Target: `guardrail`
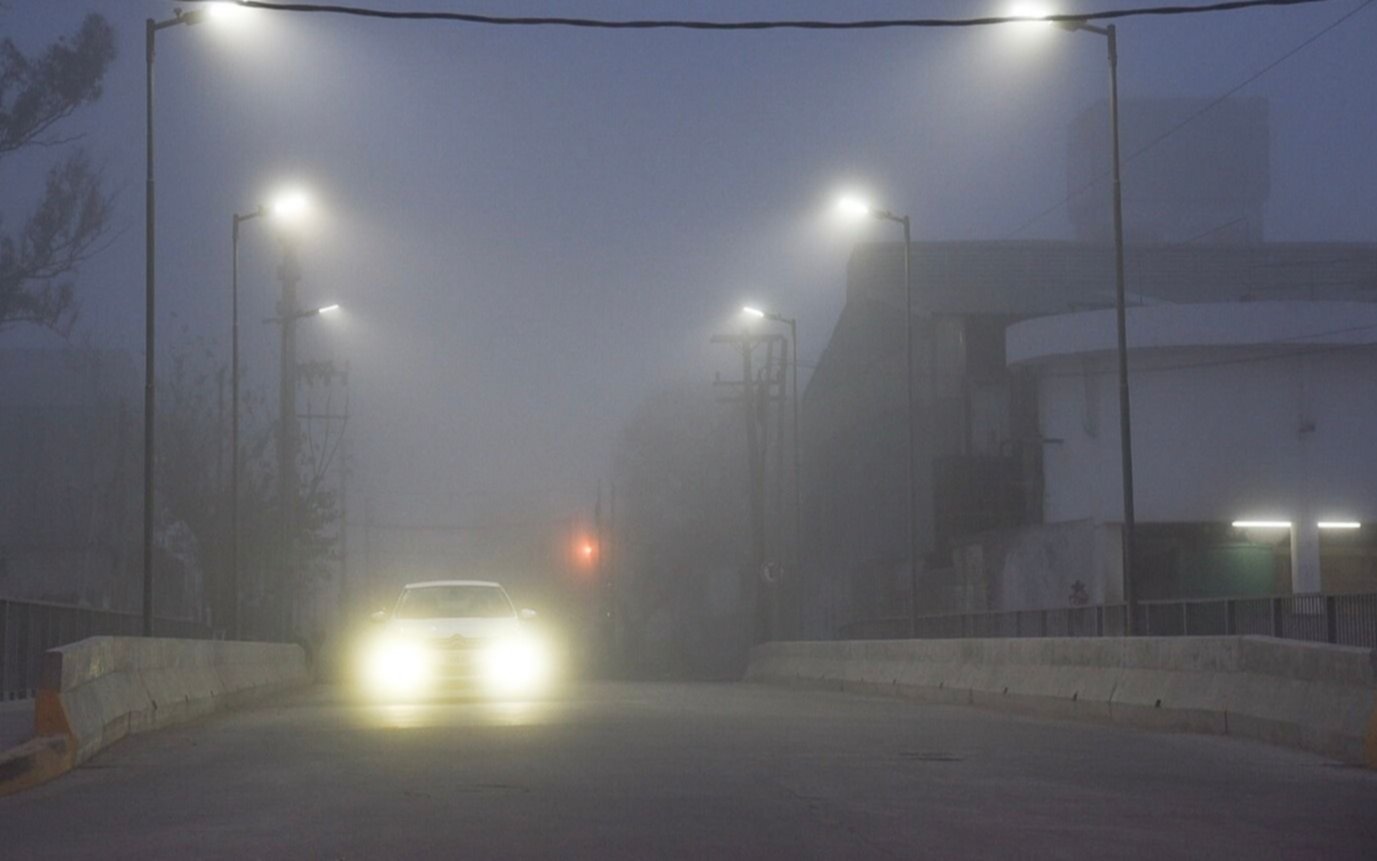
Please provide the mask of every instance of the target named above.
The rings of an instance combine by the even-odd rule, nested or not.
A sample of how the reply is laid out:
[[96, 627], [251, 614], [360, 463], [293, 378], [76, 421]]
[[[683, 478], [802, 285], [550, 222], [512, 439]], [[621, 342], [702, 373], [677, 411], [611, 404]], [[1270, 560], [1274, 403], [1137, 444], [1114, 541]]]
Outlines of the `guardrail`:
[[[1205, 599], [1140, 601], [1137, 606], [1135, 633], [1146, 636], [1260, 635], [1371, 648], [1377, 648], [1377, 593], [1330, 595], [1290, 595]], [[916, 637], [922, 639], [1122, 636], [1126, 630], [1127, 608], [1121, 603], [1035, 610], [996, 611], [919, 616]], [[838, 639], [910, 639], [910, 621], [904, 617], [853, 621], [837, 628]]]
[[1145, 635], [1157, 636], [1258, 634], [1282, 638], [1377, 648], [1377, 593], [1329, 595], [1293, 595], [1246, 598], [1205, 599], [1186, 601], [1144, 601], [1139, 604], [1139, 630]]
[[[42, 656], [46, 650], [98, 635], [138, 636], [142, 629], [142, 618], [139, 614], [78, 607], [44, 602], [0, 599], [0, 701], [32, 696], [37, 686]], [[212, 635], [211, 627], [194, 621], [163, 619], [154, 619], [154, 632], [156, 636], [190, 639], [209, 639]]]

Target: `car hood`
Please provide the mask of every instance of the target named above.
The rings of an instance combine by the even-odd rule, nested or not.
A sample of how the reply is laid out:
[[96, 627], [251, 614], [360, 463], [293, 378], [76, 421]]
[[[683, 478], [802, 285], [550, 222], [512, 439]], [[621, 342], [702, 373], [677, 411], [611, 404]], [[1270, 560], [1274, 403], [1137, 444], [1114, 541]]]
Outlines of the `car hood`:
[[518, 620], [513, 617], [503, 618], [454, 618], [432, 619], [394, 619], [389, 624], [389, 632], [401, 636], [428, 639], [448, 639], [456, 637], [467, 639], [488, 639], [505, 636], [517, 632]]

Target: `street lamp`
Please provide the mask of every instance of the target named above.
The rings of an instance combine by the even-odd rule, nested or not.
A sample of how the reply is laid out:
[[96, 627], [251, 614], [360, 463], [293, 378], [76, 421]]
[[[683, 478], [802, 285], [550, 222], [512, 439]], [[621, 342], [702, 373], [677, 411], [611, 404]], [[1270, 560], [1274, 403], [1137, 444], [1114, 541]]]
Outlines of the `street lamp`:
[[156, 34], [161, 30], [179, 25], [194, 25], [206, 19], [209, 7], [186, 12], [177, 10], [173, 18], [162, 21], [146, 18], [146, 198], [145, 245], [146, 267], [145, 302], [144, 466], [143, 531], [142, 633], [146, 638], [153, 635], [154, 506], [155, 424], [155, 189], [154, 166], [154, 67]]
[[792, 379], [793, 469], [794, 485], [793, 574], [795, 578], [800, 577], [801, 567], [801, 491], [799, 398], [798, 393], [798, 373], [799, 361], [796, 319], [785, 317], [777, 313], [771, 313], [752, 306], [743, 306], [742, 313], [748, 316], [788, 325], [790, 333], [790, 347], [792, 355]]
[[310, 205], [309, 200], [302, 191], [291, 191], [285, 193], [272, 203], [271, 209], [274, 215], [286, 218], [294, 218], [304, 214]]
[[285, 316], [280, 316], [264, 318], [264, 322], [268, 323], [279, 324], [286, 322], [294, 323], [303, 319], [316, 316], [333, 314], [343, 309], [340, 304], [336, 303], [314, 308], [297, 310]]
[[[239, 422], [240, 389], [238, 271], [240, 224], [270, 214], [276, 217], [293, 218], [300, 216], [307, 207], [307, 200], [301, 192], [293, 191], [281, 196], [269, 206], [261, 206], [246, 214], [233, 213], [232, 218], [232, 272], [231, 443], [231, 526], [230, 577], [231, 615], [228, 627], [231, 638], [237, 639], [239, 635], [239, 560], [240, 538], [239, 507]], [[213, 5], [207, 9], [219, 9], [224, 7]]]
[[1118, 61], [1116, 27], [1111, 24], [1102, 28], [1082, 20], [1058, 21], [1058, 26], [1069, 31], [1084, 31], [1105, 37], [1107, 41], [1110, 91], [1109, 104], [1112, 150], [1112, 195], [1115, 254], [1115, 298], [1122, 484], [1122, 502], [1124, 522], [1123, 545], [1123, 591], [1127, 609], [1126, 632], [1132, 634], [1135, 627], [1135, 597], [1133, 568], [1136, 522], [1135, 524], [1130, 403], [1127, 355], [1124, 244], [1121, 186], [1121, 165], [1117, 71]]
[[911, 596], [910, 613], [911, 634], [916, 637], [918, 630], [918, 562], [919, 552], [916, 525], [917, 508], [915, 395], [914, 390], [913, 289], [911, 273], [911, 218], [907, 215], [897, 215], [889, 211], [875, 208], [859, 197], [848, 195], [839, 199], [837, 205], [840, 212], [852, 218], [869, 217], [902, 225], [903, 235], [904, 284], [906, 308], [905, 324], [907, 435], [907, 488], [908, 492], [907, 523]]

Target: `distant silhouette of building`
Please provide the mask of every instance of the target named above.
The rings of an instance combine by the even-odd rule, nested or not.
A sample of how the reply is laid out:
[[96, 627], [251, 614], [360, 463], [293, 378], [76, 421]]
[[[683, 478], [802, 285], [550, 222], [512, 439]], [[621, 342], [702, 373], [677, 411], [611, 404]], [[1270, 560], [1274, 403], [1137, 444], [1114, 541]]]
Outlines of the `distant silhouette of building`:
[[0, 595], [127, 609], [136, 608], [141, 555], [139, 494], [140, 382], [132, 357], [123, 352], [56, 349], [0, 349], [0, 513]]
[[[1270, 190], [1270, 140], [1268, 102], [1260, 98], [1236, 98], [1212, 105], [1212, 100], [1191, 98], [1124, 99], [1120, 117], [1125, 235], [1135, 242], [1230, 244], [1262, 242], [1265, 237], [1264, 209]], [[1071, 124], [1067, 159], [1068, 213], [1076, 238], [1088, 242], [1112, 242], [1112, 218], [1110, 193], [1111, 147], [1107, 102], [1102, 102], [1082, 112]]]
[[[1071, 522], [1043, 523], [1053, 498], [1044, 484], [1062, 475], [1044, 471], [1044, 453], [1057, 442], [1044, 438], [1037, 362], [1010, 363], [1005, 340], [1010, 325], [1024, 320], [1113, 307], [1113, 250], [1107, 244], [1072, 241], [914, 242], [919, 501], [916, 528], [922, 549], [919, 606], [925, 612], [1070, 603], [1073, 582], [1082, 581], [1092, 602], [1116, 599], [1120, 525], [1112, 504]], [[847, 302], [803, 397], [805, 632], [824, 636], [848, 621], [905, 616], [909, 607], [905, 515], [904, 327], [901, 242], [858, 245], [848, 267]], [[1377, 297], [1377, 246], [1327, 243], [1184, 244], [1134, 243], [1127, 248], [1127, 275], [1133, 340], [1151, 335], [1144, 312], [1161, 305], [1337, 300], [1367, 303]], [[1160, 402], [1146, 400], [1134, 423], [1146, 438], [1164, 420]], [[1102, 467], [1075, 480], [1104, 482], [1100, 495], [1108, 499], [1118, 485], [1117, 458], [1108, 476]], [[1180, 591], [1173, 573], [1162, 573], [1154, 588]], [[1117, 417], [1116, 389], [1104, 392], [1102, 408]], [[1139, 550], [1171, 554], [1168, 547], [1145, 542]], [[1152, 451], [1152, 442], [1140, 439], [1140, 451]], [[1107, 428], [1098, 444], [1112, 442]]]
[[[140, 609], [142, 570], [142, 380], [135, 358], [126, 352], [81, 348], [0, 348], [0, 596], [135, 612]], [[161, 617], [201, 618], [205, 612], [201, 563], [196, 542], [187, 525], [160, 517], [155, 605]]]

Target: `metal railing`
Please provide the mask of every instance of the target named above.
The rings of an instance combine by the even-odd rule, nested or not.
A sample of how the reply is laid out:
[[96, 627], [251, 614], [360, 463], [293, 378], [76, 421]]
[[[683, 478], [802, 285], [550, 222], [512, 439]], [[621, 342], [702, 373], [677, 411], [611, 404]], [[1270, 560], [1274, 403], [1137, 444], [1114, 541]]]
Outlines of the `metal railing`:
[[1372, 648], [1377, 648], [1377, 593], [1326, 595], [1290, 595], [1242, 598], [1201, 599], [1185, 601], [1144, 601], [1139, 604], [1139, 631], [1148, 636], [1189, 636], [1253, 634]]
[[[32, 696], [38, 682], [42, 656], [46, 650], [97, 635], [138, 636], [142, 630], [142, 617], [138, 614], [77, 607], [41, 602], [0, 599], [0, 701]], [[182, 620], [154, 619], [154, 633], [158, 636], [208, 640], [212, 634], [211, 627], [198, 622]]]
[[[1331, 595], [1298, 595], [1205, 599], [1140, 601], [1136, 607], [1136, 633], [1146, 636], [1200, 636], [1253, 634], [1377, 649], [1377, 593]], [[996, 611], [919, 616], [916, 636], [921, 639], [1122, 636], [1126, 631], [1127, 609], [1122, 604], [1032, 610]], [[902, 639], [911, 637], [908, 618], [883, 618], [849, 622], [836, 630], [839, 639]]]

